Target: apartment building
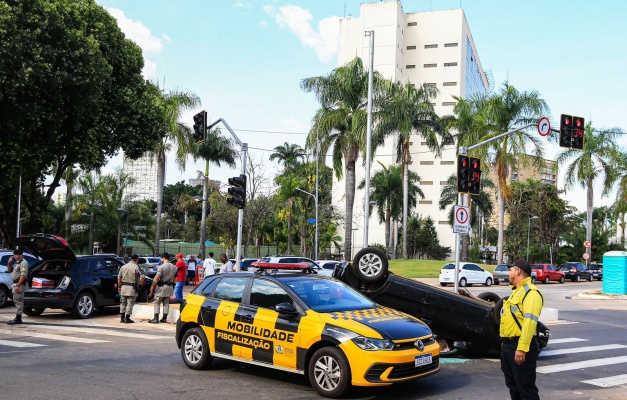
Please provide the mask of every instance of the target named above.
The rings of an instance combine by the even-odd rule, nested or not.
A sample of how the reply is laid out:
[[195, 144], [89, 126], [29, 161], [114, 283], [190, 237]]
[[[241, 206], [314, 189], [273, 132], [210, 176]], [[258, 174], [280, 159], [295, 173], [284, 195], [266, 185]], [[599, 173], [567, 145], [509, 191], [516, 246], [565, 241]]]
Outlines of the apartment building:
[[[436, 87], [440, 94], [433, 100], [434, 108], [439, 115], [452, 115], [455, 102], [453, 96], [467, 98], [475, 94], [486, 94], [493, 84], [491, 74], [483, 69], [463, 9], [408, 13], [404, 11], [400, 1], [361, 3], [359, 17], [348, 17], [340, 20], [340, 34], [338, 56], [338, 65], [344, 65], [357, 56], [369, 65], [370, 37], [364, 35], [365, 31], [374, 31], [374, 68], [387, 79], [417, 85], [428, 84]], [[440, 243], [453, 249], [455, 237], [449, 224], [446, 210], [442, 211], [438, 209], [440, 193], [448, 178], [456, 172], [456, 146], [450, 146], [444, 150], [441, 156], [436, 158], [419, 135], [415, 135], [410, 148], [413, 163], [408, 167], [421, 177], [419, 185], [426, 197], [418, 200], [415, 212], [425, 217], [429, 216], [434, 220]], [[353, 254], [361, 248], [364, 222], [364, 190], [356, 190], [353, 223]], [[379, 162], [387, 165], [396, 163], [396, 138], [388, 138], [384, 145], [377, 149], [371, 165], [371, 177], [380, 167]], [[369, 222], [369, 243], [385, 243], [384, 227], [374, 213]], [[333, 201], [340, 211], [344, 209], [345, 181], [334, 181], [333, 190]], [[365, 177], [365, 168], [361, 168], [363, 160], [357, 160], [357, 184]], [[342, 225], [337, 233], [343, 237]]]
[[149, 200], [157, 201], [157, 172], [158, 164], [156, 158], [148, 153], [146, 153], [141, 158], [134, 160], [124, 157], [123, 164], [123, 172], [128, 175], [135, 181], [126, 190], [124, 194], [125, 198], [138, 201]]

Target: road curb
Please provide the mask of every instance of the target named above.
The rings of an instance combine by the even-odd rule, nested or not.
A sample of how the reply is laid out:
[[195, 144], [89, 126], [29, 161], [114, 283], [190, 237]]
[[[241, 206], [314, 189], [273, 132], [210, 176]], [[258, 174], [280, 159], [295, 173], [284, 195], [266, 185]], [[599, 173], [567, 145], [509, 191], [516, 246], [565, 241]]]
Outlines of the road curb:
[[577, 297], [587, 299], [611, 300], [627, 300], [627, 295], [611, 294], [600, 294], [597, 292], [582, 292], [577, 295]]
[[[154, 305], [151, 303], [144, 303], [140, 304], [135, 304], [133, 308], [132, 318], [141, 319], [145, 319], [152, 320], [154, 317]], [[167, 322], [176, 323], [180, 315], [180, 304], [170, 304], [170, 308], [167, 319]], [[161, 307], [161, 313], [163, 313], [163, 307]]]

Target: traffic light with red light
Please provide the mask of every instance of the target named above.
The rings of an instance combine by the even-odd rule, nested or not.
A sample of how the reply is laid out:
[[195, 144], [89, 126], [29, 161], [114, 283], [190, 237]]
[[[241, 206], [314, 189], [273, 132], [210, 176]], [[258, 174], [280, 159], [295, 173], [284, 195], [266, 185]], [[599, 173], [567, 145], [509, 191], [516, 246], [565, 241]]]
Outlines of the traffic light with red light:
[[570, 148], [572, 140], [573, 116], [569, 115], [562, 114], [560, 121], [560, 136], [559, 143], [560, 147]]
[[481, 182], [481, 163], [480, 159], [470, 157], [470, 163], [469, 184], [468, 193], [472, 195], [476, 195], [480, 194]]
[[457, 191], [460, 193], [469, 193], [470, 175], [470, 160], [468, 156], [462, 155], [458, 155], [457, 160]]
[[228, 179], [228, 184], [233, 187], [228, 188], [228, 192], [227, 203], [234, 206], [238, 207], [240, 209], [244, 209], [246, 204], [246, 175], [242, 174], [242, 175], [234, 177]]
[[204, 141], [206, 136], [207, 120], [207, 112], [203, 110], [197, 114], [193, 117], [194, 121], [193, 131], [194, 143], [196, 144], [200, 143]]
[[585, 122], [584, 118], [578, 117], [573, 117], [572, 137], [571, 146], [574, 149], [583, 150], [584, 140], [585, 126]]

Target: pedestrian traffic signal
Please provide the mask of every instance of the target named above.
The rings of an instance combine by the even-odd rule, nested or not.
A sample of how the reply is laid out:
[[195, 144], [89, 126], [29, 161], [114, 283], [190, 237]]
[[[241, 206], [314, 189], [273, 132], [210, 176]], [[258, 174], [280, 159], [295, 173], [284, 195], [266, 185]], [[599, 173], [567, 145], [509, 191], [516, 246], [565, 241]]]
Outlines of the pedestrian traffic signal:
[[469, 188], [468, 193], [472, 195], [476, 195], [480, 194], [481, 180], [481, 164], [480, 159], [471, 157], [469, 160], [470, 162], [470, 167]]
[[203, 110], [197, 114], [193, 117], [194, 121], [193, 131], [194, 143], [198, 144], [204, 141], [206, 136], [207, 118], [207, 112]]
[[460, 193], [469, 193], [470, 164], [470, 160], [468, 156], [462, 155], [458, 155], [457, 162], [457, 191]]
[[244, 209], [246, 204], [246, 175], [243, 174], [238, 176], [234, 177], [228, 179], [228, 184], [233, 187], [228, 188], [228, 192], [227, 203], [234, 206], [238, 207], [240, 209]]
[[571, 148], [572, 140], [573, 116], [569, 115], [562, 114], [560, 121], [560, 138], [559, 143], [560, 147]]
[[571, 148], [576, 149], [583, 150], [585, 127], [585, 122], [584, 118], [578, 117], [573, 117], [573, 122], [572, 135]]

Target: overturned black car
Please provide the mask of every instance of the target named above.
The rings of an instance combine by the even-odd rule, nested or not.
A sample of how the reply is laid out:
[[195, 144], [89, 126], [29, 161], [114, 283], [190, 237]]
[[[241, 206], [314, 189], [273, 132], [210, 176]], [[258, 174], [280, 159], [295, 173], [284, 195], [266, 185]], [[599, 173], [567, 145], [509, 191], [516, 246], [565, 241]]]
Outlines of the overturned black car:
[[[355, 255], [353, 262], [336, 267], [333, 276], [351, 286], [381, 305], [396, 309], [418, 318], [427, 323], [437, 338], [443, 353], [456, 349], [473, 353], [492, 353], [500, 351], [501, 343], [499, 335], [500, 313], [503, 301], [495, 293], [486, 293], [475, 297], [462, 287], [459, 294], [400, 276], [388, 271], [388, 260], [384, 252], [376, 248], [364, 248]], [[549, 338], [549, 329], [542, 323], [538, 321], [537, 338], [541, 350], [547, 345]]]

